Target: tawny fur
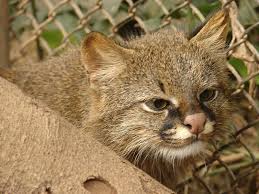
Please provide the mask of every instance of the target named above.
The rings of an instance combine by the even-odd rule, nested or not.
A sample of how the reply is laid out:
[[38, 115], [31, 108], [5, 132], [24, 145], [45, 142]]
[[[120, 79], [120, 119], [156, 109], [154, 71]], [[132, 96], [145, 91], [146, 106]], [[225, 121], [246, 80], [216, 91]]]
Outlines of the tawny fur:
[[[118, 44], [98, 33], [90, 33], [84, 41], [81, 48], [70, 49], [59, 57], [55, 57], [39, 64], [19, 66], [12, 70], [11, 77], [0, 71], [2, 75], [19, 86], [27, 93], [43, 101], [50, 107], [58, 112], [75, 125], [91, 132], [100, 141], [114, 150], [120, 155], [126, 158], [167, 186], [173, 188], [180, 176], [184, 175], [187, 168], [191, 166], [196, 158], [202, 157], [202, 155], [193, 154], [179, 159], [172, 153], [177, 151], [177, 145], [171, 147], [164, 142], [159, 135], [159, 130], [165, 120], [165, 113], [148, 113], [140, 107], [142, 103], [153, 98], [177, 98], [179, 105], [179, 110], [184, 116], [189, 110], [200, 111], [200, 107], [197, 101], [197, 94], [204, 89], [215, 86], [220, 90], [217, 99], [206, 105], [212, 110], [216, 117], [215, 134], [219, 134], [227, 128], [226, 119], [231, 111], [229, 99], [229, 87], [225, 59], [225, 42], [227, 31], [227, 15], [224, 11], [220, 11], [208, 21], [196, 36], [189, 40], [180, 32], [169, 30], [163, 30], [134, 39], [128, 42], [122, 42]], [[175, 118], [174, 124], [181, 124], [183, 117]], [[165, 91], [161, 91], [160, 83], [162, 83]], [[206, 136], [204, 141], [208, 142], [210, 138]], [[200, 149], [198, 144], [192, 145]]]

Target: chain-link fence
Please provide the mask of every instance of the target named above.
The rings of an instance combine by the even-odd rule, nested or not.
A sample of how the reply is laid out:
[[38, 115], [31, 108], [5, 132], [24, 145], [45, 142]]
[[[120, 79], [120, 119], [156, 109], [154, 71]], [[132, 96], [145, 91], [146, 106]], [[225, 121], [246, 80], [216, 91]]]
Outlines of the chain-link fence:
[[[257, 87], [259, 83], [258, 75], [259, 59], [259, 35], [259, 13], [259, 0], [235, 0], [199, 0], [116, 0], [55, 0], [9, 0], [9, 23], [4, 25], [9, 27], [9, 41], [0, 36], [1, 44], [10, 45], [10, 64], [17, 64], [27, 62], [34, 62], [55, 54], [64, 48], [79, 42], [85, 34], [91, 31], [100, 31], [110, 36], [127, 39], [130, 34], [147, 33], [163, 28], [179, 28], [187, 32], [194, 28], [199, 22], [204, 21], [207, 13], [228, 5], [231, 19], [231, 30], [229, 34], [228, 67], [233, 76], [236, 90], [233, 94], [233, 99], [239, 95], [240, 111], [233, 116], [233, 125], [235, 132], [230, 135], [229, 143], [214, 145], [214, 150], [206, 161], [196, 166], [192, 176], [178, 185], [177, 190], [181, 193], [258, 193], [259, 184], [259, 175], [258, 170], [259, 166], [258, 131], [255, 126], [259, 123], [259, 112]], [[0, 12], [5, 9], [2, 5]]]

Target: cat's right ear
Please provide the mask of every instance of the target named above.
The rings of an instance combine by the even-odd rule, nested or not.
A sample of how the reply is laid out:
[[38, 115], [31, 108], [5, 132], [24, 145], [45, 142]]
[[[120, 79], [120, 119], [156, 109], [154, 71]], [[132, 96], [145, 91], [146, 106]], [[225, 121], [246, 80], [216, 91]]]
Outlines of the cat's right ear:
[[222, 9], [213, 15], [198, 32], [195, 36], [190, 39], [191, 42], [195, 42], [199, 44], [202, 44], [210, 48], [210, 49], [214, 49], [215, 51], [220, 50], [225, 48], [226, 41], [228, 32], [229, 17], [228, 10], [226, 9]]
[[81, 59], [86, 69], [89, 74], [91, 82], [109, 82], [118, 75], [126, 68], [125, 59], [134, 53], [134, 50], [125, 48], [117, 44], [112, 40], [100, 33], [96, 32], [92, 32], [87, 35], [82, 44], [81, 49]]

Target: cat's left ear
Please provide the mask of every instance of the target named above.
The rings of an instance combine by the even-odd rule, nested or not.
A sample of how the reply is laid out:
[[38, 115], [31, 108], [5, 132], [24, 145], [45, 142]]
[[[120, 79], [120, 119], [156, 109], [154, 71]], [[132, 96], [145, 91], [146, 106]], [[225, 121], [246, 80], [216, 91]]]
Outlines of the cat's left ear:
[[122, 72], [125, 70], [126, 66], [124, 59], [133, 54], [133, 50], [125, 48], [119, 45], [104, 35], [98, 32], [90, 32], [82, 42], [81, 51], [81, 58], [83, 65], [84, 63], [85, 68], [89, 75], [90, 80], [94, 83], [100, 82], [104, 82], [106, 83], [112, 80]]
[[191, 42], [196, 42], [200, 44], [203, 44], [211, 48], [220, 49], [225, 48], [226, 41], [228, 32], [229, 14], [227, 9], [222, 9], [213, 15], [195, 36], [190, 39]]

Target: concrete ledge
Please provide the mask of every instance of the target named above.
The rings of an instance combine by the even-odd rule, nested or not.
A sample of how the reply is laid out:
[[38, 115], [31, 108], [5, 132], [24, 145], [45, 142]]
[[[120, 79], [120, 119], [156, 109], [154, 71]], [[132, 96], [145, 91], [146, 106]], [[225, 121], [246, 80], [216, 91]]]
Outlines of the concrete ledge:
[[143, 172], [119, 157], [114, 153], [94, 140], [81, 130], [77, 129], [53, 112], [36, 101], [26, 96], [14, 85], [0, 78], [0, 193], [82, 193], [105, 194], [139, 194], [143, 193], [150, 194], [168, 194], [173, 192], [166, 188]]

